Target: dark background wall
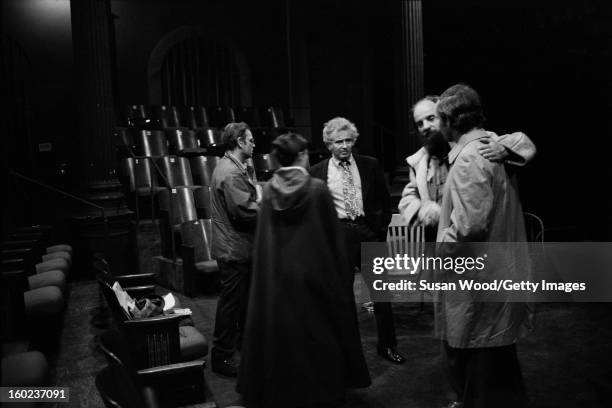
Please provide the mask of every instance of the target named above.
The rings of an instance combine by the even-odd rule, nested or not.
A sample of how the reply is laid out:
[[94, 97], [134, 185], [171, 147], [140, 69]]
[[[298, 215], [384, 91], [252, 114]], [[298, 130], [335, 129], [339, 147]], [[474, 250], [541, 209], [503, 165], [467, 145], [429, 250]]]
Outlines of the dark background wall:
[[[501, 2], [432, 0], [423, 2], [425, 85], [426, 93], [439, 93], [452, 84], [463, 80], [481, 92], [489, 129], [499, 133], [522, 130], [536, 142], [539, 152], [536, 161], [520, 175], [524, 207], [543, 216], [548, 228], [558, 229], [559, 239], [607, 239], [612, 217], [609, 212], [612, 203], [606, 190], [611, 173], [608, 159], [610, 144], [608, 118], [610, 109], [612, 36], [612, 5], [602, 1], [564, 2], [505, 1]], [[313, 142], [320, 142], [320, 129], [326, 120], [341, 114], [355, 121], [361, 132], [360, 148], [364, 152], [381, 156], [388, 169], [397, 168], [408, 153], [405, 142], [411, 135], [386, 136], [381, 152], [371, 130], [378, 123], [397, 134], [402, 115], [410, 115], [399, 108], [400, 19], [397, 1], [385, 0], [377, 2], [338, 0], [291, 1], [229, 1], [111, 0], [110, 5], [114, 23], [115, 49], [115, 96], [118, 106], [150, 102], [147, 73], [152, 51], [171, 31], [192, 26], [234, 45], [247, 60], [253, 105], [309, 106], [301, 122], [311, 125]], [[3, 25], [5, 34], [22, 48], [30, 62], [29, 87], [31, 140], [25, 144], [13, 143], [12, 153], [3, 155], [5, 162], [45, 180], [56, 181], [61, 163], [70, 163], [78, 152], [72, 148], [79, 137], [74, 128], [73, 52], [69, 0], [6, 0], [2, 2]], [[36, 150], [41, 142], [52, 142], [52, 152], [41, 154]], [[32, 156], [33, 164], [20, 166], [15, 157]], [[16, 140], [26, 136], [4, 134], [4, 139]]]
[[544, 216], [548, 226], [574, 230], [569, 234], [575, 239], [582, 234], [599, 239], [609, 238], [612, 203], [607, 187], [612, 173], [609, 157], [611, 147], [609, 117], [612, 105], [609, 95], [612, 88], [612, 8], [610, 3], [601, 1], [563, 2], [519, 2], [495, 2], [473, 1], [462, 2], [438, 1], [425, 2], [424, 15], [425, 82], [427, 92], [437, 93], [454, 83], [462, 81], [471, 84], [480, 92], [488, 121], [487, 128], [500, 133], [520, 130], [526, 132], [538, 146], [538, 155], [533, 164], [520, 175], [522, 199], [525, 208]]

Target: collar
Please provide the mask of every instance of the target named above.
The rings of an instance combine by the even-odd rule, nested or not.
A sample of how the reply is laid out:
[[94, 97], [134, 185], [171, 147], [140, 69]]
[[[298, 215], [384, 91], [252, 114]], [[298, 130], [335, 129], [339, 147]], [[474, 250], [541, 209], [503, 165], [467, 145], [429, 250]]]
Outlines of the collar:
[[448, 155], [449, 164], [452, 165], [458, 156], [465, 146], [470, 143], [474, 141], [488, 136], [483, 129], [477, 128], [479, 129], [474, 129], [462, 135], [459, 139], [455, 145], [451, 150]]
[[407, 164], [414, 168], [415, 168], [418, 163], [425, 157], [428, 157], [429, 155], [427, 151], [423, 146], [419, 150], [412, 155], [407, 157], [406, 160]]
[[[330, 159], [334, 165], [338, 168], [341, 168], [340, 164], [340, 160], [337, 159], [333, 156], [332, 155]], [[356, 164], [356, 162], [352, 154], [351, 154], [349, 158], [347, 159], [350, 165], [352, 166], [352, 162]]]
[[247, 168], [246, 163], [243, 163], [239, 161], [230, 151], [226, 151], [225, 156], [226, 157], [232, 161], [244, 174], [247, 174]]

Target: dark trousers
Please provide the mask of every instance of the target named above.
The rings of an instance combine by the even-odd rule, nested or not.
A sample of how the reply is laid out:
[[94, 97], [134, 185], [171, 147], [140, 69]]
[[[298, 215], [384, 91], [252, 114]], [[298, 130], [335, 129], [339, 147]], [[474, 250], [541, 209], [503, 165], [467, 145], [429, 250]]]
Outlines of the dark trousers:
[[217, 306], [214, 332], [213, 347], [211, 353], [211, 358], [222, 360], [232, 357], [236, 348], [236, 343], [241, 341], [246, 315], [251, 268], [251, 263], [226, 262], [217, 260], [220, 273], [221, 289]]
[[445, 365], [450, 384], [457, 396], [457, 400], [464, 403], [464, 408], [512, 407], [517, 408], [527, 407], [527, 398], [515, 344], [505, 346], [484, 348], [454, 348], [449, 346], [447, 342], [443, 341], [443, 353]]
[[[361, 263], [361, 242], [377, 242], [379, 240], [375, 233], [371, 230], [363, 218], [361, 218], [353, 222], [341, 221], [341, 224], [346, 244], [349, 264], [352, 273], [356, 267], [360, 267]], [[395, 347], [397, 344], [392, 308], [390, 302], [374, 302], [374, 312], [377, 324], [378, 340], [378, 348]]]

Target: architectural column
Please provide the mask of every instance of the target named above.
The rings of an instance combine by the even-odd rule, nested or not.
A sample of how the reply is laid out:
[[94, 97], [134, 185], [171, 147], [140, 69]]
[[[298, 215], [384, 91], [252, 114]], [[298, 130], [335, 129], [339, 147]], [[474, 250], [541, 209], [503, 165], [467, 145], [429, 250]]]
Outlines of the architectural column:
[[400, 131], [396, 146], [402, 146], [397, 152], [404, 157], [420, 148], [420, 144], [416, 135], [416, 130], [410, 112], [411, 107], [416, 101], [424, 96], [423, 48], [422, 4], [422, 0], [401, 0], [399, 4], [401, 15], [400, 29], [401, 33], [401, 63], [400, 74], [401, 78], [400, 113]]
[[112, 137], [112, 131], [114, 123], [113, 112], [113, 89], [111, 43], [111, 17], [109, 0], [71, 0], [71, 14], [74, 55], [76, 122], [76, 136], [78, 147], [81, 181], [85, 185], [114, 179], [115, 160]]
[[[110, 7], [110, 0], [71, 0], [71, 16], [74, 57], [74, 66], [76, 143], [78, 147], [75, 152], [78, 156], [75, 160], [79, 165], [79, 186], [78, 195], [94, 205], [81, 205], [72, 212], [72, 217], [74, 232], [78, 240], [75, 244], [79, 253], [86, 254], [101, 252], [105, 254], [113, 267], [113, 273], [120, 275], [136, 270], [134, 251], [135, 229], [132, 220], [132, 212], [127, 209], [120, 184], [116, 177], [117, 160], [114, 149], [113, 136], [114, 119], [113, 78], [113, 52], [112, 17]], [[83, 263], [80, 269], [83, 273], [92, 269]]]

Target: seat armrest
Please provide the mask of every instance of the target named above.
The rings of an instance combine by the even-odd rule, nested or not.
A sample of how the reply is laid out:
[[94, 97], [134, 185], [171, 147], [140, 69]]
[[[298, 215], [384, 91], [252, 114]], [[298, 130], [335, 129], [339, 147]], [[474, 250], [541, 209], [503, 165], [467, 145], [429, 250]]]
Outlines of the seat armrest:
[[160, 366], [137, 370], [138, 376], [142, 379], [143, 383], [148, 384], [158, 379], [162, 379], [168, 376], [183, 374], [195, 374], [204, 373], [204, 369], [206, 365], [206, 361], [202, 360], [193, 361], [171, 364]]
[[124, 322], [125, 326], [130, 326], [135, 328], [139, 327], [159, 325], [168, 324], [172, 324], [173, 321], [177, 321], [177, 329], [178, 327], [178, 321], [184, 316], [176, 314], [170, 314], [168, 315], [163, 315], [151, 317], [126, 320]]
[[166, 365], [139, 370], [137, 372], [138, 377], [145, 386], [152, 387], [161, 398], [162, 400], [168, 399], [177, 403], [177, 405], [191, 405], [198, 402], [202, 402], [206, 399], [205, 390], [205, 379], [204, 375], [205, 361], [201, 360]]
[[[118, 281], [124, 286], [146, 285], [151, 285], [155, 284], [156, 280], [155, 273], [142, 273], [140, 274], [135, 274], [114, 276], [113, 278]], [[136, 283], [130, 283], [134, 281]], [[123, 282], [127, 283], [124, 285]]]

